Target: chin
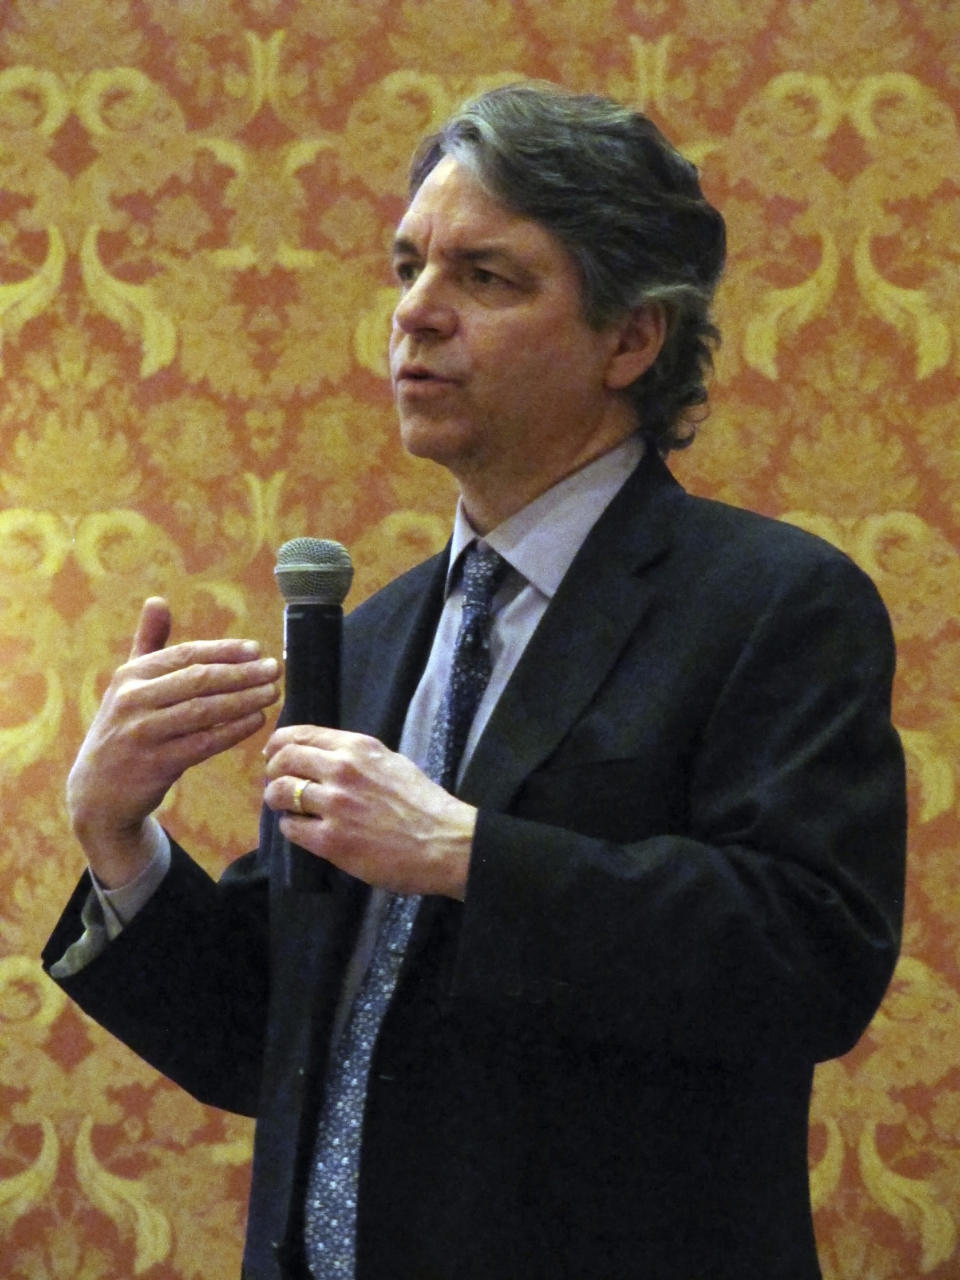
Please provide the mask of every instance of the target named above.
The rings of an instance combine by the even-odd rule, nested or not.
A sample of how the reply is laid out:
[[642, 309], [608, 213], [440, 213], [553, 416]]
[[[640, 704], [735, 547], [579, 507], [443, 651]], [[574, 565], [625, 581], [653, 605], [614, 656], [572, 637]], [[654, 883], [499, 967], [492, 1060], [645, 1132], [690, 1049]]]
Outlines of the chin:
[[401, 442], [405, 450], [412, 456], [432, 461], [449, 469], [456, 474], [459, 465], [466, 461], [471, 452], [468, 433], [456, 424], [418, 419], [401, 419], [400, 428]]

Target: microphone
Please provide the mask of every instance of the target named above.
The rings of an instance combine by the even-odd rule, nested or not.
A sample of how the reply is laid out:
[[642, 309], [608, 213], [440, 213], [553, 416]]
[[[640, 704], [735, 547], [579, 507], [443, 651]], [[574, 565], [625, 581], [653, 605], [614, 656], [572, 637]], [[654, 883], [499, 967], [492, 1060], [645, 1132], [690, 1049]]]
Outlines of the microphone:
[[[353, 579], [353, 566], [348, 551], [338, 542], [300, 536], [284, 544], [278, 553], [274, 574], [285, 603], [284, 624], [285, 699], [278, 725], [305, 724], [339, 728], [340, 706], [340, 661], [343, 611], [342, 605]], [[305, 888], [316, 881], [321, 862], [313, 855], [283, 841], [283, 887], [291, 889]]]

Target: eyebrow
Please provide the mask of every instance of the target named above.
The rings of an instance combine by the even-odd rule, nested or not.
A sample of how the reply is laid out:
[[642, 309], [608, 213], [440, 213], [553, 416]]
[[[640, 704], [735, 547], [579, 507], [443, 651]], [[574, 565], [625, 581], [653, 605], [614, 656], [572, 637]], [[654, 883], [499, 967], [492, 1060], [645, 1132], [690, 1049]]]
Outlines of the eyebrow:
[[[495, 244], [473, 248], [454, 249], [444, 256], [456, 262], [471, 264], [500, 262], [525, 275], [531, 275], [531, 267], [508, 250]], [[392, 256], [393, 260], [406, 257], [418, 258], [422, 255], [417, 245], [411, 240], [405, 237], [398, 237], [393, 244]]]

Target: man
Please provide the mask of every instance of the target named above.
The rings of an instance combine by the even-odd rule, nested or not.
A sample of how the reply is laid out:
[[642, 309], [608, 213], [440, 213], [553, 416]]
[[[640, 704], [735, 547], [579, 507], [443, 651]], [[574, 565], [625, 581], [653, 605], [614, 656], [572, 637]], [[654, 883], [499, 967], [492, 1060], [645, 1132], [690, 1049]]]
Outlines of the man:
[[[145, 604], [130, 660], [117, 673], [70, 776], [70, 811], [96, 880], [80, 886], [45, 954], [57, 978], [90, 1013], [201, 1100], [258, 1116], [245, 1275], [256, 1278], [356, 1275], [357, 1280], [669, 1280], [811, 1280], [818, 1275], [807, 1188], [806, 1122], [813, 1063], [850, 1049], [875, 1011], [896, 961], [903, 882], [903, 762], [888, 710], [894, 656], [886, 615], [869, 581], [840, 553], [793, 528], [683, 493], [661, 457], [690, 436], [710, 357], [709, 302], [723, 263], [723, 226], [687, 165], [644, 117], [608, 102], [530, 85], [494, 91], [464, 108], [414, 159], [411, 203], [398, 228], [394, 258], [401, 289], [391, 343], [391, 371], [405, 446], [451, 470], [462, 492], [451, 547], [354, 610], [345, 627], [342, 731], [292, 724], [270, 737], [261, 845], [214, 884], [149, 817], [181, 771], [255, 731], [276, 694], [277, 665], [236, 639], [165, 646], [171, 619], [162, 600]], [[278, 833], [317, 856], [314, 889], [286, 892], [273, 853]], [[469, 682], [479, 698], [462, 754], [447, 758], [455, 704]], [[481, 637], [466, 666], [457, 632], [478, 617]], [[476, 605], [473, 567], [485, 556], [491, 603]]]

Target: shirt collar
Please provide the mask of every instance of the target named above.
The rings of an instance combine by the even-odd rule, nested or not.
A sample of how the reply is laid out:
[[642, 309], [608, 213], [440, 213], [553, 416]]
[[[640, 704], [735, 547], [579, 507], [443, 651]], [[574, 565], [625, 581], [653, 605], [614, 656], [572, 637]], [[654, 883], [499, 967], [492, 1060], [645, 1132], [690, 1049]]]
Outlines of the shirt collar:
[[[619, 445], [560, 481], [492, 530], [481, 540], [500, 553], [510, 566], [548, 598], [552, 598], [593, 525], [636, 467], [644, 453], [643, 437], [635, 433]], [[452, 538], [446, 589], [448, 594], [455, 580], [454, 571], [464, 550], [477, 536], [467, 517], [461, 499], [457, 506]]]

